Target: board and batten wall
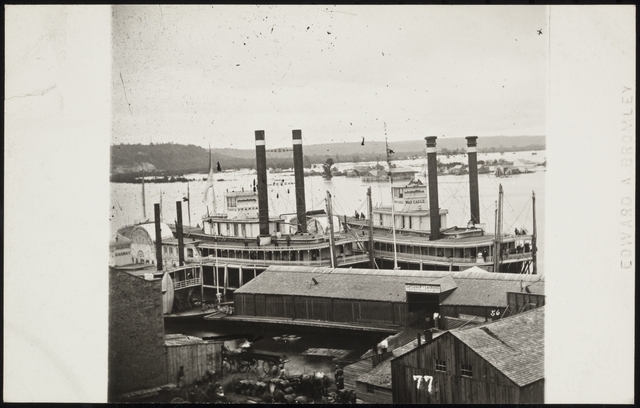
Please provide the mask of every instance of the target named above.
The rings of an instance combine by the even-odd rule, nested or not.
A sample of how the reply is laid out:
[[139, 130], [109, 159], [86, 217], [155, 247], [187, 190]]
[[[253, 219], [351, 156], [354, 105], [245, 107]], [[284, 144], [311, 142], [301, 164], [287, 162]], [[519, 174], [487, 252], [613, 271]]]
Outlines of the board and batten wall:
[[[392, 383], [393, 403], [430, 404], [455, 404], [474, 403], [497, 404], [528, 404], [544, 402], [544, 378], [523, 387], [520, 387], [450, 333], [447, 332], [429, 343], [393, 360], [392, 365]], [[423, 381], [419, 389], [414, 376], [433, 376], [432, 389], [429, 393], [427, 385]], [[462, 376], [461, 371], [461, 364], [472, 365], [472, 377]], [[436, 371], [435, 359], [446, 361], [446, 371]]]
[[358, 398], [367, 404], [392, 404], [393, 400], [392, 395], [392, 391], [391, 389], [356, 381], [356, 394]]
[[166, 345], [166, 362], [167, 382], [177, 384], [179, 370], [182, 365], [184, 368], [184, 384], [190, 384], [206, 375], [206, 371], [221, 372], [222, 368], [222, 350], [223, 342], [209, 341], [204, 341], [201, 343], [197, 343], [178, 345]]
[[389, 302], [302, 296], [235, 293], [234, 298], [235, 314], [243, 316], [252, 316], [271, 317], [347, 323], [375, 323], [398, 326], [406, 326], [408, 312], [406, 303], [400, 302]]

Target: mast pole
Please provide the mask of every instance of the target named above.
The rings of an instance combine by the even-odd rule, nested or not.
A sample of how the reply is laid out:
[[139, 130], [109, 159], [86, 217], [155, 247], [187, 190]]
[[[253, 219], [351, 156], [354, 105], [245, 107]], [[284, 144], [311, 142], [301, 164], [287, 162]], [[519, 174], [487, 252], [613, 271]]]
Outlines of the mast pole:
[[532, 194], [533, 219], [533, 226], [532, 247], [532, 251], [533, 271], [533, 275], [537, 274], [537, 231], [536, 219], [535, 200], [535, 191], [533, 191]]
[[189, 186], [189, 182], [187, 182], [187, 196], [188, 212], [188, 216], [189, 226], [191, 226], [191, 219], [190, 202], [190, 195]]
[[330, 243], [331, 265], [332, 268], [336, 268], [336, 260], [334, 242], [334, 232], [333, 219], [331, 199], [331, 194], [327, 189], [327, 194], [326, 203], [328, 216], [330, 237]]
[[146, 209], [145, 190], [144, 178], [144, 174], [143, 172], [142, 183], [142, 200], [143, 216], [143, 220], [147, 221], [146, 220], [147, 218], [146, 215]]
[[493, 271], [498, 272], [499, 247], [498, 240], [498, 205], [496, 200], [495, 202], [494, 227], [494, 240], [493, 263]]
[[217, 238], [214, 238], [214, 247], [215, 265], [214, 270], [215, 268], [215, 276], [216, 296], [216, 300], [219, 304], [219, 287], [218, 266], [217, 245]]
[[368, 239], [369, 239], [370, 267], [371, 269], [375, 269], [374, 251], [373, 232], [373, 222], [372, 217], [373, 219], [372, 204], [372, 198], [371, 187], [369, 186], [367, 190], [368, 202], [368, 215], [369, 219], [368, 222], [369, 232], [368, 230], [369, 235]]
[[215, 190], [213, 176], [213, 169], [212, 154], [211, 149], [209, 144], [210, 172], [209, 174], [211, 178], [210, 185], [211, 185], [212, 203], [212, 207], [213, 215], [217, 214], [216, 208], [215, 195]]
[[395, 229], [395, 221], [394, 202], [392, 181], [390, 157], [387, 139], [385, 137], [387, 163], [389, 168], [389, 175], [388, 173], [390, 189], [391, 197], [392, 232], [393, 238], [394, 260], [394, 269], [396, 270], [398, 269], [397, 256], [396, 234]]
[[202, 310], [205, 310], [204, 293], [204, 269], [202, 264], [200, 264], [199, 268], [201, 283], [201, 306]]
[[[502, 215], [503, 207], [503, 188], [501, 184], [499, 186], [499, 190], [498, 211], [497, 234], [496, 238], [497, 242], [498, 256], [501, 249], [501, 241], [503, 230], [502, 232], [503, 214]], [[498, 257], [498, 267], [500, 262]]]

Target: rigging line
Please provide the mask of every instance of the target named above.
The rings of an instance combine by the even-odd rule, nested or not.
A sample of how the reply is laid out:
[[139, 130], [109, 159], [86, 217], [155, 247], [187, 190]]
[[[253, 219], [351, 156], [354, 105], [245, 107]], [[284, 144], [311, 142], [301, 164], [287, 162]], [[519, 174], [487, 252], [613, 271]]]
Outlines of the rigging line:
[[528, 217], [531, 212], [532, 211], [529, 211], [530, 204], [531, 200], [529, 200], [526, 205], [527, 212], [526, 210], [525, 215], [526, 213], [525, 218], [523, 225], [526, 225], [528, 221]]
[[504, 200], [508, 205], [510, 209], [510, 210], [515, 217], [515, 211], [507, 198], [505, 196], [505, 200]]
[[277, 158], [273, 156], [270, 152], [267, 152], [267, 157], [275, 164], [274, 168], [280, 168], [280, 169], [293, 167], [291, 166], [283, 166], [282, 163], [287, 162], [289, 162], [292, 158], [292, 152], [289, 152], [289, 155], [286, 157], [279, 157]]
[[530, 198], [525, 205], [521, 211], [513, 222], [510, 226], [509, 229], [515, 224], [517, 223], [519, 218], [523, 211], [527, 208], [529, 203], [531, 200], [531, 198]]

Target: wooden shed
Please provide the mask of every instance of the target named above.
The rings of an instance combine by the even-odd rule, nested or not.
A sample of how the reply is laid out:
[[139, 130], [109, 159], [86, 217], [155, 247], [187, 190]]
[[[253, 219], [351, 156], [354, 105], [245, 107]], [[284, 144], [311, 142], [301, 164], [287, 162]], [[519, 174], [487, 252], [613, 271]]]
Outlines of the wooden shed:
[[184, 367], [184, 376], [183, 380], [185, 384], [190, 384], [206, 375], [207, 370], [214, 372], [221, 372], [222, 366], [222, 351], [223, 341], [206, 341], [194, 336], [188, 336], [181, 334], [169, 334], [165, 336], [166, 362], [167, 382], [177, 384], [180, 367]]
[[[544, 305], [544, 276], [536, 275], [494, 274], [483, 272], [476, 273], [469, 270], [459, 274], [454, 278], [457, 288], [445, 299], [440, 303], [440, 312], [444, 319], [443, 329], [453, 329], [464, 324], [478, 324], [492, 321], [536, 307]], [[522, 306], [526, 300], [527, 307]], [[531, 301], [536, 306], [530, 306]]]
[[393, 360], [391, 366], [393, 403], [437, 404], [442, 403], [527, 404], [544, 404], [544, 307], [464, 330], [452, 330], [425, 344]]

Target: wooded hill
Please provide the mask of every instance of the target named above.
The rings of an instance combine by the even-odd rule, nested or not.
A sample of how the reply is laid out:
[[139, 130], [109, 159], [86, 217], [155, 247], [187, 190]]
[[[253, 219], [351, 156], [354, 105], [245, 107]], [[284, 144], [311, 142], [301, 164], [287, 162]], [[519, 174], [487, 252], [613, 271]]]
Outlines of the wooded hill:
[[[137, 144], [124, 144], [111, 146], [111, 175], [126, 174], [148, 174], [177, 175], [191, 173], [208, 173], [209, 155], [208, 149], [199, 146], [168, 143], [147, 145]], [[328, 158], [332, 158], [335, 163], [386, 160], [385, 142], [367, 140], [362, 146], [360, 141], [343, 143], [329, 143], [303, 146], [306, 167], [315, 164], [325, 163]], [[527, 150], [545, 150], [545, 136], [496, 136], [478, 138], [478, 152], [503, 152]], [[255, 151], [251, 149], [212, 149], [214, 165], [219, 161], [223, 170], [243, 168], [255, 168]], [[395, 159], [424, 156], [425, 140], [389, 142], [389, 148], [393, 150]], [[465, 153], [466, 143], [465, 138], [453, 138], [439, 137], [437, 143], [438, 154], [454, 153], [457, 149], [460, 153]], [[293, 166], [292, 152], [286, 153], [267, 153], [267, 167], [288, 168]]]

